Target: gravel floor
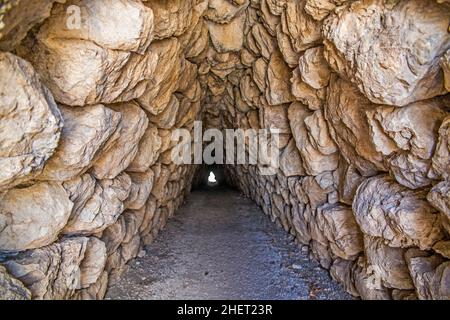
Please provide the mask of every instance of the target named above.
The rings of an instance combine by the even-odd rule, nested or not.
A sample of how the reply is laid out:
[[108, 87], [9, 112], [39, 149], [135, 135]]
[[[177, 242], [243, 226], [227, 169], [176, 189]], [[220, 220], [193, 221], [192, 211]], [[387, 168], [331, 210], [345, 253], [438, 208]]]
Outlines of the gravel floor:
[[146, 248], [146, 256], [132, 261], [120, 280], [109, 288], [106, 299], [352, 299], [316, 262], [308, 260], [308, 254], [301, 251], [284, 231], [272, 223], [252, 201], [241, 196], [237, 191], [222, 187], [211, 190], [196, 190], [188, 198], [186, 204], [182, 206], [153, 243]]

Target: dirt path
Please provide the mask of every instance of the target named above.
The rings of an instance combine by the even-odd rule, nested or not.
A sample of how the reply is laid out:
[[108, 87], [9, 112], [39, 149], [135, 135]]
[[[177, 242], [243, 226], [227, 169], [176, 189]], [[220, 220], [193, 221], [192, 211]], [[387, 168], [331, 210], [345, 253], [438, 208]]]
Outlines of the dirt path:
[[167, 224], [166, 229], [161, 232], [155, 242], [146, 248], [147, 256], [133, 260], [119, 282], [114, 284], [107, 293], [107, 299], [348, 299], [352, 298], [316, 263], [309, 260], [307, 254], [299, 249], [285, 232], [273, 224], [251, 200], [244, 198], [236, 191], [225, 188], [220, 188], [213, 190], [195, 190], [189, 197], [187, 202]]

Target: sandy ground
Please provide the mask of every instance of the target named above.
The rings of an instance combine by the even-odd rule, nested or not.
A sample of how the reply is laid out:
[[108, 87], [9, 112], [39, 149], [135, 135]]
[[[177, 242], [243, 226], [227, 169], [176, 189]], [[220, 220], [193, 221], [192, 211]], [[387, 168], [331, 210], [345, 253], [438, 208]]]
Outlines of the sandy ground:
[[118, 282], [111, 286], [107, 294], [107, 299], [352, 299], [316, 262], [309, 260], [308, 253], [300, 249], [284, 231], [271, 222], [251, 200], [242, 197], [237, 191], [221, 186], [214, 189], [195, 190], [188, 198], [186, 204], [182, 206], [153, 243], [146, 248], [146, 256], [134, 260]]

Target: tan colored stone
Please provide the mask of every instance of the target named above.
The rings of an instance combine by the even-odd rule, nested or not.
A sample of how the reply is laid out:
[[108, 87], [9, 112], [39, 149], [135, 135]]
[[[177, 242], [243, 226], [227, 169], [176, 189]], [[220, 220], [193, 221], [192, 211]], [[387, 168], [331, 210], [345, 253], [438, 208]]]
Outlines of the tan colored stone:
[[298, 67], [293, 70], [291, 79], [290, 77], [292, 94], [297, 100], [308, 106], [309, 109], [313, 110], [317, 110], [322, 109], [326, 99], [326, 90], [325, 88], [318, 90], [314, 89], [302, 80], [300, 70]]
[[363, 239], [362, 234], [356, 222], [353, 214], [351, 208], [340, 204], [334, 205], [326, 205], [318, 209], [316, 219], [317, 226], [321, 230], [329, 245], [332, 253], [338, 257], [348, 260], [354, 260], [363, 250]]
[[157, 64], [150, 81], [146, 83], [146, 88], [142, 95], [137, 100], [142, 107], [151, 113], [155, 115], [163, 111], [170, 101], [172, 94], [178, 86], [179, 73], [181, 65], [181, 60], [179, 56], [180, 49], [180, 44], [177, 38], [170, 38], [159, 41], [154, 41], [150, 46], [150, 50], [157, 58]]
[[401, 248], [393, 248], [386, 245], [383, 239], [368, 236], [364, 236], [364, 251], [367, 258], [367, 261], [373, 270], [376, 276], [380, 278], [384, 286], [390, 288], [395, 288], [408, 290], [409, 289], [415, 289], [404, 257], [405, 250]]
[[127, 169], [127, 171], [134, 172], [144, 172], [154, 164], [158, 158], [161, 147], [161, 138], [158, 134], [158, 129], [155, 127], [149, 127], [145, 132], [143, 137], [141, 138], [136, 156], [135, 157]]
[[375, 174], [379, 171], [387, 171], [382, 156], [376, 149], [372, 141], [365, 111], [376, 108], [355, 88], [348, 82], [336, 77], [332, 77], [328, 91], [328, 98], [324, 110], [324, 116], [327, 121], [331, 136], [338, 146], [340, 151], [349, 164], [354, 165], [360, 172], [364, 176], [370, 176]]
[[78, 211], [73, 211], [66, 226], [64, 228], [64, 233], [71, 235], [77, 234], [88, 235], [100, 232], [116, 222], [116, 221], [125, 208], [124, 203], [130, 194], [131, 186], [131, 179], [126, 173], [121, 173], [117, 178], [110, 180], [101, 180], [97, 181], [93, 194], [88, 199], [84, 199], [84, 206], [79, 206]]
[[291, 139], [281, 155], [280, 162], [280, 169], [286, 177], [295, 176], [302, 176], [306, 174], [304, 169], [302, 165], [302, 161], [294, 139]]
[[57, 180], [62, 181], [69, 180], [89, 169], [96, 157], [101, 153], [103, 148], [108, 140], [115, 132], [122, 118], [121, 114], [101, 105], [95, 105], [82, 108], [76, 108], [60, 106], [61, 113], [64, 121], [64, 126], [62, 131], [60, 143], [53, 156], [47, 162], [41, 175], [37, 179], [44, 180]]
[[450, 50], [447, 50], [447, 51], [441, 59], [441, 66], [444, 73], [444, 79], [445, 87], [448, 92], [450, 92]]
[[431, 170], [429, 176], [434, 179], [439, 178], [449, 179], [450, 177], [450, 116], [447, 116], [443, 121], [439, 129], [438, 134], [438, 140], [436, 148], [434, 154], [432, 158], [432, 163]]
[[450, 262], [443, 260], [439, 255], [429, 255], [428, 253], [415, 249], [411, 249], [406, 253], [406, 258], [408, 265], [419, 299], [424, 300], [446, 300], [450, 299], [450, 286], [448, 281], [450, 274]]
[[122, 116], [121, 122], [119, 123], [115, 139], [109, 142], [105, 149], [92, 166], [90, 173], [98, 179], [113, 179], [121, 172], [127, 168], [133, 160], [137, 153], [140, 139], [142, 138], [148, 125], [148, 119], [144, 111], [134, 103], [126, 103], [124, 104], [110, 105], [109, 107], [115, 111], [120, 112]]
[[324, 58], [323, 53], [323, 47], [315, 47], [306, 50], [303, 55], [299, 59], [299, 70], [301, 77], [303, 81], [314, 89], [318, 90], [323, 88], [328, 85], [330, 77], [330, 70], [328, 65]]
[[447, 180], [443, 180], [445, 181], [440, 182], [433, 187], [427, 195], [427, 199], [432, 206], [440, 211], [441, 218], [441, 222], [444, 228], [450, 233], [450, 182]]
[[[153, 38], [153, 26], [154, 16], [152, 10], [146, 7], [141, 2], [126, 0], [98, 0], [94, 1], [84, 0], [67, 0], [65, 4], [56, 4], [49, 19], [47, 19], [39, 31], [41, 35], [45, 34], [48, 39], [54, 38], [67, 39], [76, 39], [90, 41], [103, 48], [114, 50], [129, 51], [144, 54]], [[70, 24], [76, 22], [71, 20], [70, 10], [67, 9], [71, 6], [76, 6], [80, 8], [81, 22], [79, 26], [70, 26]]]
[[[81, 28], [68, 29], [66, 13], [68, 4], [64, 5], [56, 5], [51, 17], [46, 20], [36, 36], [35, 44], [26, 42], [21, 50], [26, 57], [30, 59], [57, 100], [62, 103], [73, 106], [82, 106], [87, 104], [120, 102], [134, 99], [142, 95], [145, 89], [146, 81], [150, 79], [156, 66], [156, 57], [151, 52], [144, 54], [152, 38], [152, 26], [153, 16], [151, 10], [146, 8], [139, 2], [124, 0], [117, 1], [107, 0], [92, 1], [82, 0], [75, 0], [71, 2], [87, 10]], [[107, 5], [109, 10], [102, 10], [103, 5]]]
[[411, 189], [421, 188], [431, 184], [432, 180], [427, 177], [431, 164], [431, 158], [436, 148], [438, 130], [441, 123], [447, 114], [444, 110], [444, 104], [437, 100], [428, 100], [414, 103], [401, 108], [389, 107], [378, 107], [374, 110], [367, 111], [367, 116], [371, 131], [372, 141], [377, 151], [383, 155], [390, 171], [397, 181]]
[[230, 3], [230, 1], [224, 0], [210, 0], [208, 3], [208, 7], [204, 14], [205, 18], [219, 24], [228, 24], [238, 15], [243, 12], [247, 8], [249, 4], [249, 0], [245, 0], [238, 4], [234, 3]]
[[[28, 0], [26, 1], [11, 1], [4, 3], [2, 8], [7, 10], [0, 19], [0, 24], [3, 24], [0, 28], [0, 50], [5, 51], [12, 51], [26, 36], [28, 31], [36, 25], [40, 23], [50, 16], [51, 10], [55, 2], [63, 3], [67, 0]], [[9, 10], [5, 8], [7, 4], [11, 6]]]
[[266, 86], [265, 96], [269, 105], [277, 105], [291, 102], [293, 101], [293, 97], [291, 93], [290, 84], [291, 70], [284, 61], [280, 51], [276, 50], [272, 54], [269, 61], [267, 69], [267, 73]]
[[11, 276], [8, 272], [4, 267], [0, 265], [0, 300], [31, 300], [31, 294], [29, 290], [18, 280]]
[[272, 37], [262, 24], [256, 23], [251, 30], [247, 35], [246, 41], [247, 47], [254, 55], [263, 57], [267, 60], [269, 60], [277, 45], [276, 42], [276, 38]]
[[143, 3], [152, 9], [154, 16], [154, 37], [159, 40], [175, 36], [179, 36], [186, 31], [191, 21], [193, 13], [193, 7], [196, 1], [194, 0], [152, 0]]
[[368, 235], [385, 239], [387, 244], [392, 247], [406, 247], [417, 246], [423, 250], [431, 248], [436, 241], [443, 239], [444, 234], [440, 225], [437, 211], [432, 208], [425, 199], [426, 193], [422, 190], [416, 191], [410, 190], [396, 183], [393, 179], [388, 176], [380, 175], [365, 180], [359, 187], [353, 203], [353, 208], [356, 219], [363, 232]]
[[336, 147], [334, 143], [330, 138], [322, 115], [313, 113], [300, 103], [294, 101], [289, 108], [288, 115], [293, 136], [303, 161], [303, 165], [306, 171], [310, 175], [317, 175], [326, 171], [331, 171], [337, 168], [338, 162], [338, 156]]
[[29, 187], [12, 189], [0, 195], [0, 250], [9, 251], [19, 251], [41, 247], [49, 244], [57, 240], [59, 234], [66, 224], [70, 215], [73, 205], [61, 184], [42, 182], [33, 185]]
[[15, 256], [3, 264], [7, 268], [8, 272], [24, 283], [25, 286], [31, 291], [33, 299], [68, 299], [74, 294], [75, 290], [80, 288], [81, 278], [83, 271], [80, 267], [86, 252], [90, 238], [80, 237], [65, 239], [48, 246], [38, 249], [25, 251]]
[[450, 37], [447, 31], [450, 14], [449, 9], [431, 0], [420, 0], [402, 1], [395, 4], [381, 0], [365, 0], [350, 4], [330, 15], [324, 24], [323, 31], [326, 51], [325, 56], [332, 68], [357, 85], [360, 91], [374, 103], [403, 106], [416, 101], [431, 98], [445, 93], [443, 74], [440, 69], [439, 60], [450, 45]]
[[315, 20], [305, 12], [305, 8], [306, 0], [300, 0], [296, 1], [287, 1], [286, 5], [281, 18], [282, 31], [289, 36], [293, 47], [296, 52], [300, 52], [317, 45], [322, 40], [321, 31], [321, 23]]
[[153, 187], [154, 175], [153, 171], [150, 168], [147, 172], [143, 173], [127, 173], [131, 178], [131, 189], [130, 194], [124, 204], [127, 209], [137, 210], [142, 208], [145, 205]]
[[47, 159], [54, 153], [59, 141], [61, 129], [63, 125], [62, 118], [50, 92], [42, 85], [37, 74], [29, 63], [9, 53], [0, 53], [0, 103], [1, 107], [0, 116], [0, 168], [0, 190], [5, 190], [26, 181], [41, 172]]

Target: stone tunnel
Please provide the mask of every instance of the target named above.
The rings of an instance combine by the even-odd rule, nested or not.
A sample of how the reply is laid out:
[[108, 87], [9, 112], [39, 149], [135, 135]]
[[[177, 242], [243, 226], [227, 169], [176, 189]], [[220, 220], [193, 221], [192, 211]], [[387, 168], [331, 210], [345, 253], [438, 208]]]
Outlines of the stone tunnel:
[[[241, 272], [237, 263], [230, 270], [225, 264], [232, 258], [230, 246], [241, 261], [250, 261], [246, 272], [277, 281], [281, 276], [275, 263], [264, 273], [255, 266], [276, 258], [266, 242], [259, 250], [248, 251], [258, 221], [286, 245], [293, 255], [306, 257], [301, 264], [289, 264], [295, 270], [314, 268], [334, 292], [320, 298], [401, 299], [450, 299], [450, 0], [0, 0], [0, 299], [97, 299], [120, 297], [118, 285], [148, 259], [170, 259], [179, 266], [184, 248], [163, 255], [173, 243], [203, 250], [213, 241], [217, 260], [235, 275]], [[183, 128], [195, 144], [194, 123], [201, 123], [203, 132], [212, 129], [220, 133], [230, 129], [277, 131], [278, 144], [266, 144], [279, 155], [275, 163], [227, 163], [216, 149], [213, 163], [174, 163], [173, 155], [177, 144], [172, 133]], [[208, 186], [207, 177], [212, 171], [219, 186]], [[249, 148], [231, 155], [249, 155], [252, 145], [244, 143]], [[302, 282], [290, 270], [289, 283]], [[181, 236], [193, 228], [208, 231]], [[201, 280], [190, 286], [202, 293]], [[258, 277], [246, 277], [250, 289]], [[172, 297], [156, 291], [152, 298]], [[205, 270], [204, 277], [212, 277], [215, 270]], [[222, 279], [217, 275], [214, 284], [220, 288]], [[281, 292], [267, 298], [286, 297]], [[197, 234], [211, 237], [200, 241]]]

